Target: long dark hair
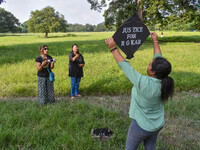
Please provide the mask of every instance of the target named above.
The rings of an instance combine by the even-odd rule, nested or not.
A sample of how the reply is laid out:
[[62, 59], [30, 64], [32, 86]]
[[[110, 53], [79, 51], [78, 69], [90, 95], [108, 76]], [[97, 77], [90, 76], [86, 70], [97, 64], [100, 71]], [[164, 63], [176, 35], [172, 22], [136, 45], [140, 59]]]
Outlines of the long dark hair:
[[152, 71], [155, 71], [155, 74], [157, 78], [162, 80], [161, 93], [161, 97], [163, 102], [167, 101], [170, 96], [171, 98], [174, 92], [174, 80], [169, 76], [168, 75], [170, 74], [171, 70], [171, 65], [166, 59], [161, 57], [156, 57], [158, 58], [155, 58], [152, 64]]
[[[73, 47], [75, 46], [80, 47], [76, 44], [73, 44], [72, 47], [72, 51], [70, 52], [73, 52]], [[77, 54], [79, 54], [79, 50], [78, 48]]]
[[42, 45], [42, 47], [41, 45], [39, 50], [41, 54], [42, 54], [45, 48], [49, 46], [46, 45]]

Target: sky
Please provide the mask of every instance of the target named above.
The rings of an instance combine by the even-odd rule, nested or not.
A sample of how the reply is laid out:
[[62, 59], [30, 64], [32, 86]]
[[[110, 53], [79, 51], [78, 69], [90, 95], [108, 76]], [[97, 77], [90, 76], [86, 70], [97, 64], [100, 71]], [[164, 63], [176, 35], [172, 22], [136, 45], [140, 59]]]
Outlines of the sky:
[[103, 22], [104, 20], [103, 14], [104, 10], [100, 13], [96, 11], [90, 9], [90, 4], [86, 1], [88, 0], [6, 0], [6, 2], [3, 2], [0, 6], [0, 7], [5, 9], [5, 10], [10, 12], [22, 23], [26, 21], [30, 18], [31, 11], [40, 10], [41, 10], [47, 6], [51, 6], [52, 7], [61, 14], [64, 15], [65, 19], [68, 23], [73, 23], [71, 24], [78, 23], [83, 25], [87, 24], [96, 25]]

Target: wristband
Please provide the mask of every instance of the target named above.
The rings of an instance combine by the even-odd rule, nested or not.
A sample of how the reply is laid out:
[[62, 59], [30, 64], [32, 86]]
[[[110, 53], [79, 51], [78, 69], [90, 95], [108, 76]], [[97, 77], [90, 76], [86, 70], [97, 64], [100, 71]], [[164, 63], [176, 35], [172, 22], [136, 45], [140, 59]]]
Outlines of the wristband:
[[116, 49], [118, 48], [116, 47], [110, 50], [111, 52], [115, 50]]
[[157, 41], [153, 41], [154, 43], [158, 43], [158, 39]]

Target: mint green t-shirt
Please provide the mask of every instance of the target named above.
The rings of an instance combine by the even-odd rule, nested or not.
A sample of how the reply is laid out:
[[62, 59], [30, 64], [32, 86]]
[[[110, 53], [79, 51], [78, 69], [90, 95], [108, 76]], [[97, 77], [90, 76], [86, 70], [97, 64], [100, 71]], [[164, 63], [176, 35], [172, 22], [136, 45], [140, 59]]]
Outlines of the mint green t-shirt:
[[[143, 75], [134, 70], [132, 66], [130, 65], [128, 61], [124, 60], [123, 62], [118, 62], [119, 67], [120, 67], [128, 78], [133, 84], [134, 85], [132, 89], [131, 96], [131, 100], [129, 112], [129, 117], [137, 121], [138, 125], [142, 128], [147, 131], [155, 131], [163, 127], [164, 123], [164, 104], [161, 99], [161, 80], [159, 79]], [[159, 53], [157, 53], [154, 57], [154, 58], [163, 56]]]

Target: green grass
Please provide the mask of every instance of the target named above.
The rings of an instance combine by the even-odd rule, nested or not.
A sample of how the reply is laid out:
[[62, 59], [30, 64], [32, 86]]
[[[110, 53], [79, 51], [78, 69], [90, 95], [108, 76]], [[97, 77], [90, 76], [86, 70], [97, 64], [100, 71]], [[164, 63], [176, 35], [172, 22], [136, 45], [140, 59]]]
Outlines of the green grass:
[[[1, 107], [0, 114], [2, 115], [1, 120], [0, 133], [0, 145], [1, 149], [15, 149], [20, 148], [24, 149], [82, 149], [86, 150], [97, 149], [101, 149], [105, 146], [111, 149], [123, 149], [125, 141], [125, 135], [127, 131], [127, 127], [129, 122], [128, 119], [123, 120], [118, 112], [114, 112], [98, 107], [92, 106], [83, 101], [72, 103], [63, 101], [59, 102], [55, 105], [48, 105], [41, 109], [38, 106], [35, 102], [23, 101], [1, 101]], [[110, 128], [114, 131], [116, 136], [109, 140], [106, 140], [103, 144], [97, 139], [93, 139], [91, 136], [91, 129], [106, 127]]]
[[[103, 40], [112, 36], [114, 32], [107, 32], [103, 33], [64, 33], [50, 34], [48, 39], [45, 39], [43, 34], [0, 34], [0, 96], [12, 100], [0, 100], [0, 149], [75, 149], [120, 150], [125, 148], [125, 143], [129, 126], [131, 121], [128, 117], [128, 113], [130, 100], [131, 84], [117, 65]], [[172, 100], [166, 103], [165, 108], [165, 113], [166, 123], [158, 138], [157, 149], [164, 150], [171, 150], [188, 149], [197, 150], [200, 146], [199, 138], [200, 128], [200, 94], [200, 80], [199, 43], [193, 43], [200, 41], [200, 32], [164, 32], [164, 38], [159, 37], [160, 45], [163, 55], [171, 62], [173, 69], [171, 76], [174, 78], [177, 92]], [[47, 105], [40, 110], [36, 101], [23, 100], [17, 100], [13, 97], [37, 97], [37, 72], [35, 64], [35, 59], [39, 54], [39, 47], [46, 43], [50, 49], [49, 54], [56, 58], [57, 62], [53, 71], [57, 77], [54, 83], [56, 97], [65, 96], [57, 100], [55, 105]], [[78, 44], [81, 52], [85, 59], [86, 64], [84, 68], [84, 78], [82, 78], [80, 89], [81, 93], [84, 97], [78, 101], [72, 102], [69, 100], [70, 90], [70, 80], [68, 76], [68, 55], [74, 43]], [[134, 58], [130, 60], [130, 64], [139, 72], [146, 75], [147, 66], [152, 59], [153, 53], [153, 46], [150, 38], [145, 42], [136, 53]], [[114, 138], [102, 141], [91, 138], [90, 132], [92, 128], [99, 128], [106, 127], [111, 128], [114, 132]], [[139, 150], [143, 150], [143, 145], [141, 145]], [[190, 91], [188, 92], [178, 92], [180, 91]]]
[[[55, 105], [46, 105], [41, 110], [35, 100], [8, 100], [0, 101], [0, 149], [48, 149], [66, 149], [75, 150], [79, 149], [90, 150], [121, 150], [125, 149], [125, 145], [128, 129], [131, 121], [128, 117], [128, 113], [130, 97], [124, 96], [89, 97], [85, 97], [79, 100], [73, 102], [68, 99], [70, 98], [57, 100]], [[200, 111], [199, 109], [200, 103], [199, 99], [200, 95], [198, 94], [186, 92], [180, 92], [175, 95], [173, 99], [166, 103], [165, 107], [166, 111], [165, 117], [166, 119], [166, 123], [159, 135], [157, 143], [157, 149], [164, 150], [169, 150], [190, 149], [197, 150], [200, 145], [199, 139], [200, 127]], [[103, 128], [105, 127], [110, 128], [114, 133], [113, 138], [104, 140], [94, 139], [91, 136], [91, 128]], [[144, 148], [142, 143], [138, 150], [143, 150]]]
[[[56, 75], [54, 84], [55, 88], [55, 96], [65, 96], [70, 94], [70, 79], [68, 76], [68, 55], [71, 50], [71, 46], [75, 43], [79, 45], [80, 51], [84, 56], [86, 64], [84, 68], [84, 79], [83, 77], [80, 88], [82, 95], [98, 95], [107, 94], [111, 95], [130, 94], [132, 86], [115, 62], [112, 55], [109, 51], [105, 44], [104, 39], [112, 36], [114, 32], [94, 33], [84, 33], [64, 33], [50, 34], [48, 39], [43, 38], [43, 34], [0, 34], [0, 85], [0, 97], [26, 97], [30, 96], [33, 97], [37, 96], [37, 72], [35, 64], [35, 59], [39, 54], [39, 47], [44, 44], [46, 44], [50, 47], [49, 54], [58, 60], [53, 71]], [[159, 43], [164, 56], [171, 62], [173, 69], [171, 75], [174, 78], [176, 86], [176, 91], [186, 90], [184, 91], [193, 90], [200, 93], [200, 68], [199, 70], [200, 63], [199, 59], [200, 57], [199, 48], [200, 44], [192, 42], [190, 41], [200, 41], [200, 32], [164, 32], [164, 38], [158, 38], [164, 42]], [[146, 43], [142, 45], [136, 53], [134, 58], [130, 60], [130, 64], [139, 72], [147, 76], [146, 69], [153, 56], [153, 46], [149, 38]], [[176, 37], [180, 37], [182, 41], [189, 41], [191, 42], [176, 42]], [[172, 43], [170, 42], [172, 38], [175, 38]]]

